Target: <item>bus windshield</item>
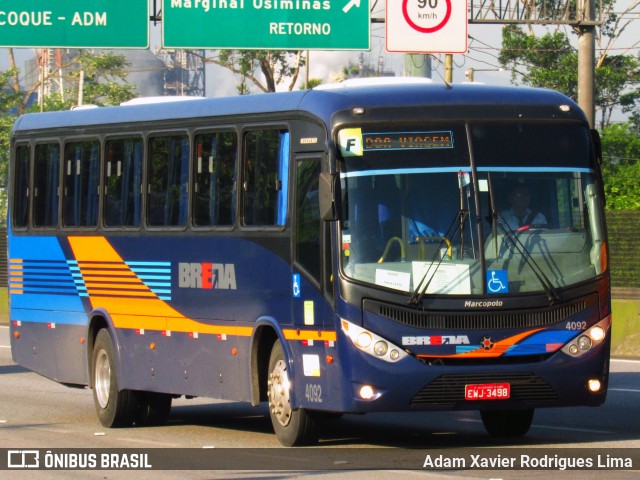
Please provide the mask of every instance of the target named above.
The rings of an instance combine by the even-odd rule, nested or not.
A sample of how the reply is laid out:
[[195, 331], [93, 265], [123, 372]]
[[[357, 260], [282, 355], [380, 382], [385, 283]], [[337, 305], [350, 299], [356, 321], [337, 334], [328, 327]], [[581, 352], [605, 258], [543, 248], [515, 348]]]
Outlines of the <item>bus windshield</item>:
[[342, 270], [347, 277], [368, 284], [413, 294], [415, 300], [425, 294], [458, 295], [502, 295], [539, 292], [557, 300], [558, 290], [593, 278], [607, 268], [601, 193], [594, 170], [588, 130], [582, 125], [568, 124], [519, 123], [427, 125], [389, 129], [372, 127], [342, 129], [338, 138], [342, 157], [340, 168], [342, 194], [341, 249]]

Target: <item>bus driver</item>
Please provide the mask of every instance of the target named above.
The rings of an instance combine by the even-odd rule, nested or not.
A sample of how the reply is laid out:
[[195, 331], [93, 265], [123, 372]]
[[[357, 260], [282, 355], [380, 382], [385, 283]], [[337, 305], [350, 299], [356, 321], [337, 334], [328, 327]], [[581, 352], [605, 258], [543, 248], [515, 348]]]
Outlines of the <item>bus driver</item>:
[[501, 213], [502, 220], [508, 225], [510, 230], [516, 230], [526, 225], [547, 225], [547, 220], [543, 213], [539, 211], [535, 211], [529, 208], [530, 198], [529, 188], [522, 184], [518, 184], [510, 192], [508, 198], [510, 207]]

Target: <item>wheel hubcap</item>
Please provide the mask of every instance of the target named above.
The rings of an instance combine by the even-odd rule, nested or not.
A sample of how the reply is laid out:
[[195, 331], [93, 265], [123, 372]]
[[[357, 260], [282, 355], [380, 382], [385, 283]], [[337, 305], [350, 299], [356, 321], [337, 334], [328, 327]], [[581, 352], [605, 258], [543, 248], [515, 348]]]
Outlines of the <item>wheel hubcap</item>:
[[272, 415], [284, 428], [290, 423], [292, 410], [291, 410], [289, 390], [289, 378], [284, 360], [279, 360], [274, 367], [269, 376], [268, 385], [269, 408]]
[[109, 400], [110, 382], [111, 377], [110, 374], [110, 365], [108, 356], [104, 350], [100, 350], [96, 358], [94, 387], [96, 395], [96, 397], [101, 408], [106, 408]]

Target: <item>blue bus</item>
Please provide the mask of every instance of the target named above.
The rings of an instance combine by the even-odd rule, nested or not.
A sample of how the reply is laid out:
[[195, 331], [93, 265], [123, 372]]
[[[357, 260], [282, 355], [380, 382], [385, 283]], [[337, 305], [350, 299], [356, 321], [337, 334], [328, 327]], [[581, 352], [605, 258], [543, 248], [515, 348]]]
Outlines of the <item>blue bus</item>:
[[95, 108], [25, 115], [16, 120], [11, 139], [9, 229], [9, 283], [12, 353], [15, 363], [68, 386], [92, 389], [99, 421], [106, 427], [158, 424], [167, 420], [173, 398], [199, 396], [259, 404], [266, 401], [278, 441], [288, 446], [316, 443], [321, 419], [342, 414], [393, 411], [477, 410], [491, 436], [526, 435], [537, 407], [598, 406], [605, 401], [609, 370], [611, 307], [599, 141], [576, 104], [557, 91], [476, 85], [447, 85], [407, 80], [398, 82], [358, 81], [295, 92]]

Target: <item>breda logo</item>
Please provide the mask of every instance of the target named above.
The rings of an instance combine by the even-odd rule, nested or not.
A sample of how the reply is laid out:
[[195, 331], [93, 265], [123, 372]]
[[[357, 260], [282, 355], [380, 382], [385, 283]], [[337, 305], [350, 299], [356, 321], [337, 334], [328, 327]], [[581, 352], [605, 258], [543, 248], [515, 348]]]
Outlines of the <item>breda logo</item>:
[[436, 335], [432, 336], [402, 336], [402, 345], [412, 346], [421, 345], [469, 345], [470, 343], [468, 336], [464, 335]]
[[403, 0], [402, 9], [403, 14], [406, 21], [412, 28], [421, 33], [432, 33], [437, 31], [444, 27], [450, 19], [452, 11], [451, 0]]
[[179, 288], [216, 289], [233, 290], [237, 290], [236, 281], [235, 268], [234, 264], [225, 264], [204, 262], [202, 263], [190, 263], [182, 262], [178, 264], [179, 272]]

